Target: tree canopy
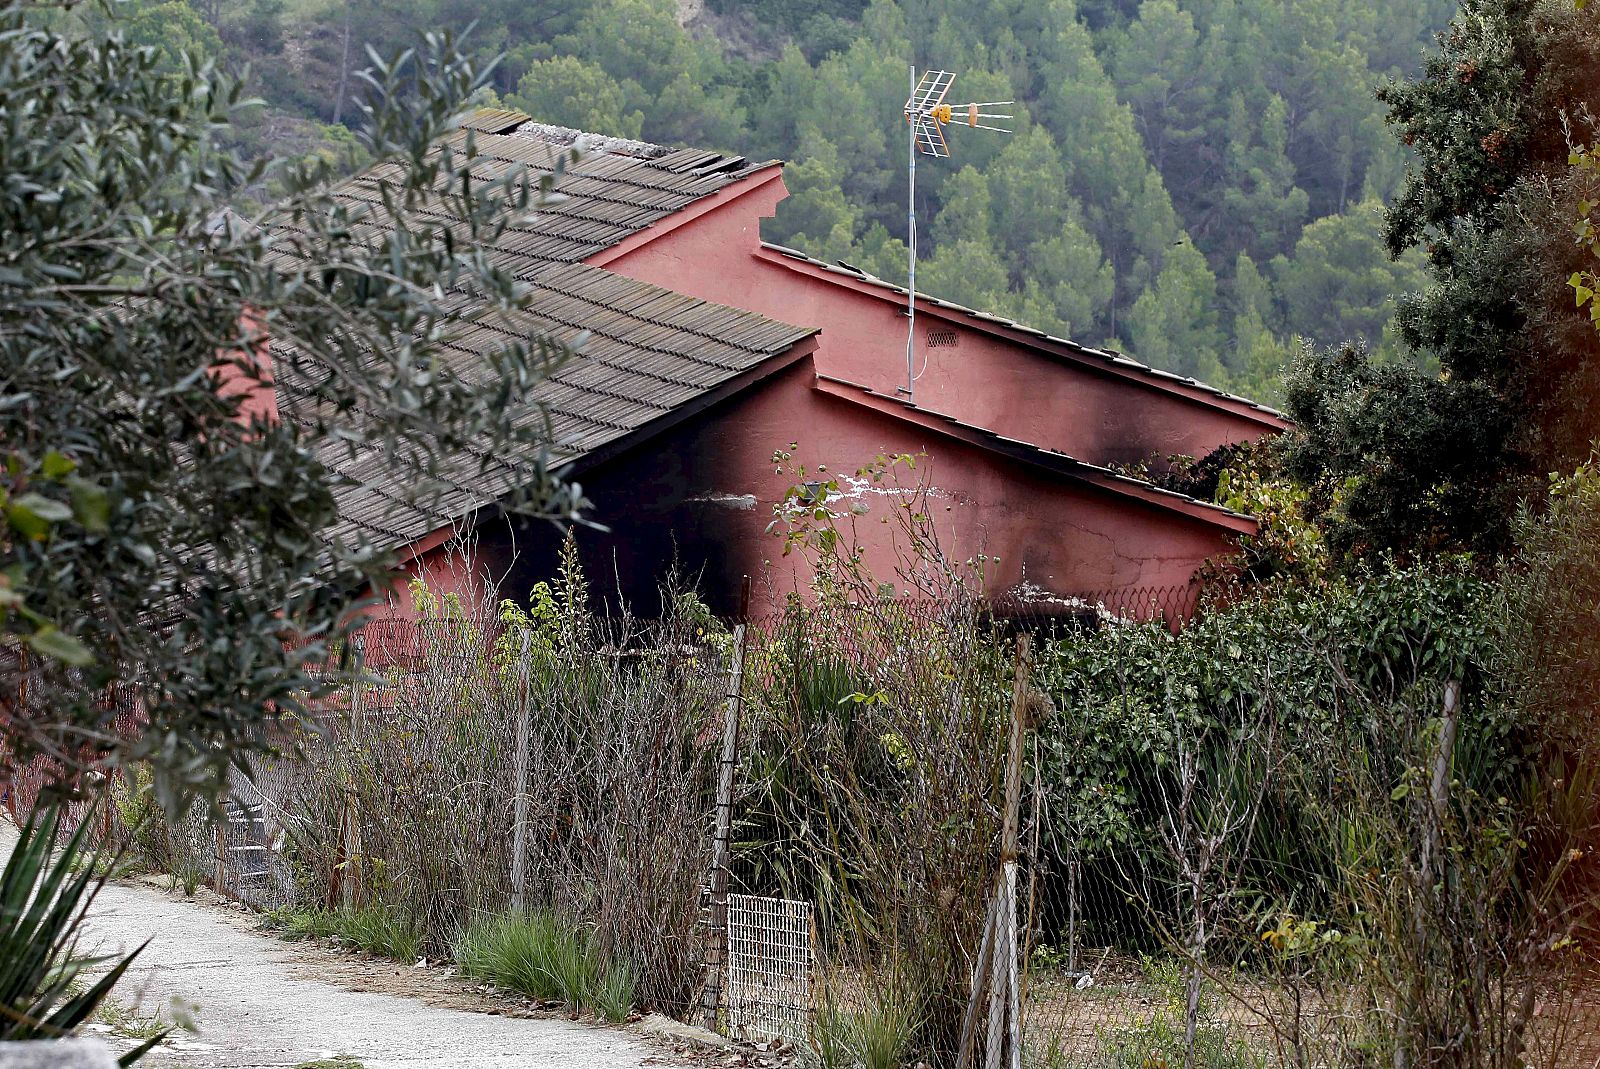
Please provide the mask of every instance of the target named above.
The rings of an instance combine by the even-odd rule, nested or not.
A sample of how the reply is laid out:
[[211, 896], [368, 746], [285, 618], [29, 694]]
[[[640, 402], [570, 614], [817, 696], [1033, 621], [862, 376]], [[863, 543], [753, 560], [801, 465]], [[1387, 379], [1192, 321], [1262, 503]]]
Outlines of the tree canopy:
[[[1600, 342], [1566, 282], [1588, 253], [1573, 241], [1573, 225], [1589, 207], [1571, 163], [1571, 122], [1600, 108], [1592, 77], [1600, 47], [1596, 10], [1533, 0], [1467, 0], [1420, 76], [1384, 87], [1388, 119], [1417, 157], [1383, 222], [1396, 272], [1425, 263], [1430, 283], [1402, 300], [1395, 330], [1404, 345], [1437, 361], [1437, 375], [1414, 366], [1377, 367], [1380, 361], [1349, 350], [1306, 360], [1289, 376], [1289, 410], [1301, 427], [1289, 440], [1289, 466], [1309, 486], [1341, 543], [1352, 551], [1501, 550], [1518, 503], [1538, 500], [1550, 473], [1570, 473], [1587, 458], [1600, 431], [1592, 401], [1600, 384]], [[1325, 267], [1304, 256], [1307, 283], [1338, 299], [1361, 294], [1335, 265], [1356, 235], [1319, 234], [1309, 226], [1300, 244], [1322, 245]]]
[[[239, 85], [194, 54], [134, 42], [143, 22], [79, 25], [31, 2], [0, 5], [0, 105], [5, 181], [0, 193], [0, 648], [10, 663], [0, 677], [1, 764], [42, 756], [68, 781], [86, 768], [149, 759], [165, 800], [186, 788], [216, 788], [229, 763], [269, 744], [268, 727], [335, 680], [355, 594], [386, 574], [387, 559], [361, 534], [336, 539], [331, 458], [364, 456], [415, 470], [414, 496], [395, 507], [432, 509], [459, 468], [465, 441], [524, 458], [520, 506], [570, 516], [581, 501], [543, 468], [544, 427], [520, 401], [562, 351], [533, 336], [510, 342], [472, 367], [438, 358], [463, 323], [455, 298], [470, 290], [491, 318], [527, 304], [527, 292], [481, 251], [542, 192], [525, 170], [493, 182], [463, 182], [473, 151], [470, 136], [443, 153], [437, 149], [482, 74], [443, 40], [379, 66], [365, 79], [359, 151], [395, 165], [385, 200], [359, 207], [331, 195], [327, 165], [260, 161], [248, 166], [221, 146], [243, 101]], [[286, 192], [270, 209], [244, 214], [242, 192], [268, 183]], [[272, 375], [286, 399], [283, 419], [268, 419], [255, 402]], [[137, 734], [116, 730], [118, 707], [148, 722]]]

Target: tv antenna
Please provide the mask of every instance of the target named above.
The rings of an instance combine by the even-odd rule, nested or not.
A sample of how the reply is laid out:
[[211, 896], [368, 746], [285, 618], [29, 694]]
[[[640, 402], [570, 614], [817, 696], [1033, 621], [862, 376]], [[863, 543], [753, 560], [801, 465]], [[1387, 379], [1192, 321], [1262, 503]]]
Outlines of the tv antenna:
[[915, 193], [916, 185], [916, 158], [919, 153], [938, 159], [950, 158], [950, 152], [943, 128], [953, 123], [1009, 134], [1010, 129], [979, 120], [1011, 120], [1013, 115], [982, 110], [1012, 105], [1014, 101], [975, 102], [956, 105], [944, 102], [956, 77], [953, 73], [940, 70], [926, 70], [919, 79], [915, 65], [910, 67], [910, 94], [903, 108], [908, 128], [908, 250], [909, 254], [908, 291], [907, 384], [901, 391], [911, 401], [916, 376], [914, 360], [916, 239]]

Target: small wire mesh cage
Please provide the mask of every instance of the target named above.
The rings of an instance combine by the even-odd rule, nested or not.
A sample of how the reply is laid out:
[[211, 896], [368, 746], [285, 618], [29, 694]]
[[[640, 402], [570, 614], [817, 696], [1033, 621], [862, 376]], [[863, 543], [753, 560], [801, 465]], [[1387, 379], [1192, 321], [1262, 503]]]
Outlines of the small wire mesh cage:
[[799, 1045], [807, 1042], [813, 1006], [814, 935], [812, 906], [809, 902], [735, 894], [728, 895], [727, 931], [726, 1024], [730, 1037], [751, 1041], [781, 1040]]

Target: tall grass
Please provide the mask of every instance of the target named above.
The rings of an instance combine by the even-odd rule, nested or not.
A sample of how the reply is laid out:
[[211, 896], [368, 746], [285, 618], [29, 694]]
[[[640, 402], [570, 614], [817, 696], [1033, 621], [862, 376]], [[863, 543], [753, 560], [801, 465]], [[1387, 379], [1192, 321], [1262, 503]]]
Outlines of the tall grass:
[[498, 915], [470, 924], [455, 945], [455, 959], [463, 974], [534, 998], [561, 1001], [575, 1011], [587, 1007], [608, 1020], [625, 1020], [633, 1006], [635, 981], [633, 969], [626, 962], [603, 964], [597, 941], [590, 932], [547, 909]]

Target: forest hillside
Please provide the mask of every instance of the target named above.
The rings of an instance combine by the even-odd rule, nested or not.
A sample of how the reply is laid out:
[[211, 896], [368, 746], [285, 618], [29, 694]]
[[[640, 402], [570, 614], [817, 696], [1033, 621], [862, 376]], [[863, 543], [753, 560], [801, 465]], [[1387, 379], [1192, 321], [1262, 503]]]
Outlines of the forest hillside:
[[1389, 78], [1412, 75], [1456, 8], [1450, 0], [905, 0], [362, 0], [128, 0], [130, 35], [197, 46], [249, 74], [252, 88], [267, 104], [241, 132], [247, 150], [336, 153], [350, 149], [358, 69], [431, 29], [467, 30], [469, 50], [502, 57], [492, 95], [543, 120], [610, 134], [786, 159], [791, 193], [765, 237], [898, 280], [905, 272], [905, 146], [901, 113], [910, 62], [959, 72], [952, 98], [1018, 101], [1012, 135], [952, 130], [953, 157], [918, 167], [919, 288], [1274, 402], [1280, 397], [1279, 373], [1303, 339], [1322, 344], [1360, 338], [1383, 359], [1405, 355], [1390, 329], [1395, 294], [1423, 288], [1424, 260], [1416, 249], [1392, 261], [1383, 244], [1380, 211], [1402, 182], [1409, 152], [1387, 127], [1375, 90]]

